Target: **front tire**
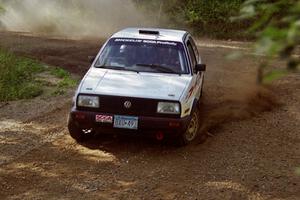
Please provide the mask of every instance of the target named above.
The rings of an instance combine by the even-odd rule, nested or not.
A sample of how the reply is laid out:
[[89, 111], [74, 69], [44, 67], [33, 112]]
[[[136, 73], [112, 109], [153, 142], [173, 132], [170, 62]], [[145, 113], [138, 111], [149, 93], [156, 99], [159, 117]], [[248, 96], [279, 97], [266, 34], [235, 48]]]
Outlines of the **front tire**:
[[68, 128], [70, 136], [78, 142], [83, 142], [88, 138], [89, 134], [82, 129], [77, 126], [71, 118], [72, 117], [69, 117], [68, 122]]
[[192, 117], [189, 123], [187, 128], [183, 134], [179, 136], [179, 144], [182, 146], [184, 146], [191, 143], [192, 142], [196, 139], [199, 133], [200, 127], [200, 117], [199, 108], [196, 107], [194, 112], [192, 113]]

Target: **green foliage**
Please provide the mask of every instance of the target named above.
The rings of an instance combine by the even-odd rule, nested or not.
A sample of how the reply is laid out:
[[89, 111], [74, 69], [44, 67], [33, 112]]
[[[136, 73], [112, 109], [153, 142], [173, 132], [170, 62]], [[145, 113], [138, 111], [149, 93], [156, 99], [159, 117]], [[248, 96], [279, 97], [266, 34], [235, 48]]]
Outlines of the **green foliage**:
[[70, 74], [70, 73], [61, 68], [57, 68], [59, 67], [50, 70], [50, 74], [58, 78], [63, 79], [59, 81], [54, 90], [52, 93], [52, 95], [61, 95], [65, 94], [68, 88], [74, 87], [76, 86], [78, 81], [73, 79]]
[[42, 65], [30, 59], [26, 58], [21, 58], [17, 57], [10, 53], [0, 50], [0, 101], [5, 101], [21, 99], [25, 99], [35, 97], [42, 93], [41, 85], [35, 81], [34, 75], [41, 72], [45, 69]]
[[56, 96], [59, 95], [64, 95], [66, 92], [68, 88], [73, 87], [77, 85], [77, 81], [69, 77], [70, 78], [63, 78], [63, 80], [59, 82], [55, 89], [52, 93], [52, 95]]
[[[33, 60], [27, 58], [19, 57], [7, 52], [0, 49], [0, 101], [7, 101], [23, 99], [28, 99], [36, 97], [42, 94], [45, 90], [50, 89], [52, 95], [60, 95], [64, 94], [68, 89], [77, 85], [77, 81], [72, 78], [70, 74], [66, 71], [60, 68], [47, 68], [43, 65]], [[43, 72], [52, 76], [48, 77], [50, 79], [54, 77], [59, 79], [57, 83], [53, 85], [49, 83], [47, 79], [41, 79]]]
[[3, 2], [0, 0], [0, 14], [4, 12], [5, 12], [4, 5], [3, 7]]
[[66, 88], [76, 86], [77, 82], [78, 81], [74, 80], [70, 77], [64, 77], [62, 81], [59, 82], [58, 87], [61, 88]]
[[[257, 34], [258, 40], [256, 46], [256, 53], [266, 55], [269, 60], [278, 57], [285, 61], [288, 70], [296, 70], [298, 67], [300, 62], [299, 58], [293, 56], [297, 47], [300, 43], [300, 0], [275, 0], [271, 1], [265, 0], [260, 1], [258, 0], [248, 0], [243, 5], [239, 19], [246, 20], [252, 19], [254, 22], [249, 30], [249, 32]], [[267, 65], [268, 61], [265, 61], [261, 66], [260, 72], [261, 70], [262, 74], [264, 70], [271, 66]], [[259, 80], [261, 83], [262, 79]]]
[[188, 25], [194, 28], [198, 32], [208, 34], [215, 37], [229, 37], [229, 38], [242, 36], [243, 29], [247, 28], [247, 23], [233, 22], [229, 19], [240, 11], [240, 7], [243, 2], [242, 0], [223, 0], [221, 1], [217, 0], [209, 1], [199, 0], [197, 1], [189, 1], [185, 10], [185, 13]]
[[284, 76], [287, 75], [287, 71], [283, 70], [272, 70], [271, 72], [264, 75], [263, 79], [263, 83], [267, 84], [271, 83], [275, 80]]
[[55, 68], [50, 70], [51, 75], [56, 76], [58, 78], [65, 78], [70, 77], [70, 76], [69, 72], [68, 72], [61, 68], [57, 67]]
[[137, 4], [139, 8], [144, 9], [151, 19], [156, 19], [159, 25], [162, 25], [170, 27], [175, 27], [188, 28], [194, 31], [194, 33], [211, 37], [226, 38], [230, 38], [245, 37], [245, 31], [249, 24], [248, 22], [231, 21], [231, 17], [238, 14], [241, 6], [244, 0], [171, 0], [134, 0]]

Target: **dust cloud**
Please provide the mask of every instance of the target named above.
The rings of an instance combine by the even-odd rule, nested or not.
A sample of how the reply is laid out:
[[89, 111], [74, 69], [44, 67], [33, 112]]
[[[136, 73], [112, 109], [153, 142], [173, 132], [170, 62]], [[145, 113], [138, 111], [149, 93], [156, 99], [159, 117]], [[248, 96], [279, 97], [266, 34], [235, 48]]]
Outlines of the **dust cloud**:
[[256, 116], [263, 112], [270, 111], [277, 107], [281, 105], [278, 99], [273, 90], [273, 88], [260, 85], [250, 87], [244, 89], [246, 90], [236, 90], [237, 93], [234, 95], [228, 95], [224, 97], [220, 97], [220, 102], [216, 103], [217, 104], [204, 103], [204, 109], [201, 110], [201, 125], [200, 132], [205, 134], [206, 133], [211, 134], [208, 132], [228, 122], [243, 120]]
[[[249, 42], [229, 41], [218, 41], [207, 39], [197, 40], [197, 43], [202, 57], [208, 66], [205, 76], [204, 93], [200, 106], [200, 135], [211, 135], [217, 132], [218, 128], [221, 128], [228, 123], [249, 119], [260, 115], [264, 112], [269, 112], [281, 106], [282, 102], [278, 94], [278, 88], [274, 84], [258, 83], [259, 64], [265, 61], [265, 57], [252, 54], [252, 47], [253, 43]], [[277, 68], [284, 65], [280, 60], [274, 59], [271, 65]], [[204, 139], [200, 138], [201, 143]]]
[[[227, 71], [226, 70], [216, 71], [216, 68], [208, 72], [210, 76], [206, 76], [206, 91], [201, 105], [200, 114], [200, 132], [203, 135], [210, 135], [216, 133], [218, 128], [221, 128], [228, 123], [250, 119], [258, 116], [265, 112], [270, 112], [283, 104], [276, 94], [277, 89], [272, 85], [266, 84], [257, 84], [257, 68], [251, 56], [248, 57], [245, 55], [242, 60], [236, 60], [232, 61], [228, 60], [223, 60], [223, 67], [228, 69], [230, 66], [231, 70]], [[217, 68], [220, 66], [217, 62]], [[248, 70], [244, 71], [246, 67]], [[219, 83], [218, 80], [222, 80]]]
[[149, 26], [153, 25], [151, 22], [147, 21], [146, 17], [140, 12], [136, 8], [134, 4], [131, 0], [72, 0], [65, 1], [59, 0], [8, 0], [10, 1], [0, 0], [5, 10], [1, 15], [0, 20], [1, 27], [9, 31], [27, 32], [50, 35], [55, 35], [69, 37], [97, 37], [105, 37], [120, 29], [130, 26]]

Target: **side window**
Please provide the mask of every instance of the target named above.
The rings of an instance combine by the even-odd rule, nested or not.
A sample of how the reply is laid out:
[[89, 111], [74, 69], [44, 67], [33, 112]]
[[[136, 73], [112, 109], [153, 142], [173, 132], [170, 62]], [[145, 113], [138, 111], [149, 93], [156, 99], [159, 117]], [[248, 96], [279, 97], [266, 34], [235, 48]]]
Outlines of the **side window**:
[[196, 66], [197, 62], [196, 56], [195, 55], [194, 50], [190, 41], [188, 41], [187, 44], [188, 51], [191, 59], [191, 63], [193, 70], [195, 66]]
[[192, 46], [195, 53], [196, 58], [197, 60], [197, 64], [199, 60], [199, 54], [196, 44], [192, 38], [190, 38], [190, 41]]

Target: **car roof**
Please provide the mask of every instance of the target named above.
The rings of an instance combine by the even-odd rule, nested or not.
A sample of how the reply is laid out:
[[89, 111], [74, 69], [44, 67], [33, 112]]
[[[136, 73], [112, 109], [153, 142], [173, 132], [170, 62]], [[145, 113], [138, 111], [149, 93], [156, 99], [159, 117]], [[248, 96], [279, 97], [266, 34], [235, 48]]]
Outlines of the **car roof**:
[[127, 38], [140, 39], [159, 40], [166, 41], [183, 42], [185, 38], [188, 33], [187, 31], [170, 29], [150, 28], [126, 28], [116, 33], [111, 37], [114, 38]]

